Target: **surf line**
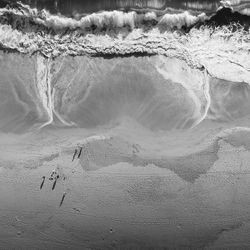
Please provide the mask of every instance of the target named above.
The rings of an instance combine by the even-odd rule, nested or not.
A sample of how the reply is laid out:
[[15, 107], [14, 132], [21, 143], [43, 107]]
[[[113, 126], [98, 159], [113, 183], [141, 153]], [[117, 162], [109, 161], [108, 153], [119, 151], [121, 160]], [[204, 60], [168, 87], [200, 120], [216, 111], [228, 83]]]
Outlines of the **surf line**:
[[41, 125], [39, 128], [40, 129], [52, 123], [53, 121], [53, 111], [52, 107], [51, 88], [51, 84], [50, 69], [51, 59], [49, 58], [47, 59], [41, 56], [37, 56], [37, 87], [39, 88], [42, 101], [44, 107], [47, 112], [48, 117], [48, 121]]
[[42, 100], [42, 104], [47, 112], [48, 118], [48, 120], [44, 123], [37, 129], [40, 129], [49, 125], [53, 123], [54, 121], [54, 116], [57, 117], [58, 121], [62, 123], [63, 125], [68, 126], [72, 126], [76, 124], [72, 122], [66, 122], [55, 110], [55, 90], [52, 86], [51, 80], [52, 78], [51, 70], [52, 66], [52, 61], [53, 59], [51, 57], [45, 58], [42, 56], [38, 56], [37, 61], [37, 86]]
[[[205, 119], [206, 119], [209, 109], [211, 105], [210, 87], [209, 78], [209, 74], [206, 68], [204, 66], [203, 74], [204, 72], [204, 78], [203, 80], [204, 82], [202, 86], [204, 96], [206, 100], [206, 103], [204, 105], [204, 109], [203, 114], [201, 114], [200, 120], [199, 118], [194, 124], [193, 124], [191, 128], [193, 128], [199, 124]], [[202, 113], [202, 111], [200, 112]]]

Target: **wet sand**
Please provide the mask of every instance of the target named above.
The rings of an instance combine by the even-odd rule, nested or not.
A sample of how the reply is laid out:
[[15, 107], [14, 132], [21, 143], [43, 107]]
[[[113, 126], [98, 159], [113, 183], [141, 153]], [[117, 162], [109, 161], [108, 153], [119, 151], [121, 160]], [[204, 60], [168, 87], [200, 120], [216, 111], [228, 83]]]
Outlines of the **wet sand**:
[[[163, 136], [132, 125], [137, 132], [131, 130], [128, 125], [100, 131], [89, 131], [82, 129], [48, 129], [27, 135], [1, 134], [0, 157], [1, 161], [0, 176], [1, 215], [0, 220], [0, 249], [35, 249], [164, 249], [168, 248], [189, 249], [205, 248], [212, 249], [231, 249], [248, 247], [250, 243], [247, 235], [250, 217], [250, 186], [249, 169], [250, 131], [245, 128], [234, 128], [221, 124], [205, 122], [198, 127], [192, 130], [167, 133]], [[52, 191], [53, 181], [48, 179], [54, 169], [59, 176], [55, 187]], [[83, 147], [81, 155], [72, 162], [72, 157], [77, 146]], [[42, 189], [39, 189], [44, 176], [46, 177]], [[60, 203], [65, 192], [65, 197], [60, 207]]]

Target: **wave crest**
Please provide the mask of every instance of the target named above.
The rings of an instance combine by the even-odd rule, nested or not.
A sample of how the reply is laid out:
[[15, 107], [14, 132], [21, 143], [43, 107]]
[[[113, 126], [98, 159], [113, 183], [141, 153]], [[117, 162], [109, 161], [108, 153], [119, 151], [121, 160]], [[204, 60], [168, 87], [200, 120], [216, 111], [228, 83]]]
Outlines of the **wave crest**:
[[[20, 4], [20, 8], [6, 8], [0, 9], [0, 13], [1, 21], [12, 25], [18, 21], [24, 25], [32, 26], [36, 24], [56, 31], [64, 29], [80, 29], [84, 31], [89, 31], [89, 29], [113, 29], [125, 27], [132, 29], [146, 25], [151, 24], [155, 25], [159, 24], [165, 28], [176, 28], [189, 27], [195, 23], [202, 22], [207, 19], [206, 15], [204, 13], [196, 16], [191, 14], [187, 11], [180, 13], [166, 13], [162, 15], [159, 15], [155, 12], [138, 13], [135, 11], [125, 12], [117, 10], [111, 11], [104, 11], [83, 16], [79, 19], [77, 19], [59, 15], [53, 15], [45, 10], [38, 11], [37, 9], [32, 9], [28, 6]], [[26, 28], [21, 26], [20, 28]]]

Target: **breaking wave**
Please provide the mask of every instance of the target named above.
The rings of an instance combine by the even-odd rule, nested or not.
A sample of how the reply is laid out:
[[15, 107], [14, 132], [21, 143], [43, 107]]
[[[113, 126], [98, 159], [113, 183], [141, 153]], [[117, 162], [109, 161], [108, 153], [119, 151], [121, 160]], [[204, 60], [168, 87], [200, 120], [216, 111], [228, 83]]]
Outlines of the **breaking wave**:
[[170, 55], [174, 49], [177, 55], [187, 54], [186, 51], [193, 39], [200, 35], [203, 40], [203, 36], [212, 41], [220, 37], [223, 43], [227, 43], [228, 36], [232, 36], [232, 33], [236, 34], [237, 38], [245, 42], [249, 40], [249, 29], [250, 17], [238, 13], [229, 8], [218, 9], [216, 13], [209, 16], [203, 13], [194, 14], [188, 11], [166, 10], [164, 12], [148, 11], [144, 13], [133, 11], [126, 12], [118, 10], [110, 11], [104, 11], [85, 15], [79, 18], [72, 18], [55, 14], [51, 14], [44, 9], [40, 11], [33, 9], [26, 5], [20, 3], [12, 7], [8, 6], [4, 8], [0, 9], [0, 45], [3, 50], [14, 51], [31, 54], [37, 52], [39, 52], [48, 57], [53, 57], [61, 55], [80, 55], [87, 54], [100, 56], [109, 55], [120, 55], [143, 54], [153, 55], [160, 54]]

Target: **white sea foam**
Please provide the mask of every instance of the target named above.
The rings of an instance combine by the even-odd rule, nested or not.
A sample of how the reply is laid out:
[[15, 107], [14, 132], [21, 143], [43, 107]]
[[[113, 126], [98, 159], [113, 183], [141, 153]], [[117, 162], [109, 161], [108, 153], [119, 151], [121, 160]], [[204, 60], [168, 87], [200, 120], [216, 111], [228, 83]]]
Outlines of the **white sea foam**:
[[18, 16], [18, 18], [22, 17], [28, 18], [36, 23], [55, 30], [68, 28], [71, 29], [75, 29], [77, 28], [82, 29], [91, 28], [93, 25], [100, 29], [107, 28], [120, 28], [128, 26], [132, 29], [141, 25], [142, 25], [143, 21], [156, 21], [163, 25], [167, 28], [174, 28], [172, 27], [181, 28], [183, 25], [188, 27], [200, 21], [204, 21], [207, 17], [204, 13], [197, 16], [195, 16], [187, 12], [175, 14], [168, 14], [157, 16], [156, 12], [147, 12], [144, 14], [137, 13], [136, 11], [125, 12], [116, 10], [112, 11], [104, 11], [97, 13], [93, 13], [85, 16], [78, 20], [76, 19], [63, 16], [59, 15], [54, 15], [45, 10], [38, 12], [38, 9], [33, 9], [28, 6], [20, 4], [23, 9], [16, 9], [6, 8], [0, 9], [0, 15], [3, 15], [7, 13], [12, 14]]
[[44, 58], [40, 56], [37, 57], [36, 84], [39, 93], [42, 104], [48, 115], [48, 121], [45, 122], [41, 127], [51, 124], [53, 121], [52, 105], [51, 98], [51, 89], [49, 75], [49, 71], [50, 67], [49, 64], [50, 62]]
[[83, 17], [79, 20], [74, 19], [66, 17], [56, 15], [52, 15], [44, 10], [42, 17], [34, 17], [33, 19], [37, 24], [41, 24], [47, 27], [55, 29], [62, 29], [67, 28], [74, 29], [78, 28], [82, 29], [91, 28], [94, 24], [97, 28], [102, 29], [105, 27], [112, 28], [120, 28], [128, 26], [132, 29], [141, 25], [143, 21], [148, 21], [157, 20], [159, 24], [163, 25], [167, 28], [180, 28], [184, 26], [188, 27], [200, 21], [203, 21], [207, 18], [205, 14], [201, 14], [197, 16], [194, 16], [187, 12], [182, 13], [178, 14], [166, 14], [162, 16], [158, 17], [155, 13], [150, 12], [145, 14], [138, 14], [134, 11], [126, 13], [127, 12], [117, 11], [105, 11], [98, 13], [94, 13]]
[[209, 18], [204, 14], [204, 13], [197, 16], [193, 16], [188, 13], [189, 12], [183, 12], [185, 13], [177, 14], [166, 14], [160, 19], [159, 24], [164, 25], [165, 25], [172, 28], [176, 27], [180, 29], [182, 26], [189, 27], [192, 25], [201, 21], [202, 22]]
[[156, 68], [159, 73], [167, 80], [171, 80], [179, 84], [185, 88], [187, 92], [187, 96], [188, 96], [192, 99], [195, 108], [193, 114], [193, 118], [195, 121], [192, 126], [195, 126], [201, 122], [207, 115], [208, 110], [210, 106], [211, 99], [209, 93], [209, 80], [207, 76], [206, 71], [198, 71], [194, 69], [185, 67], [185, 64], [182, 65], [182, 62], [178, 62], [173, 59], [169, 61], [162, 57], [157, 63]]
[[209, 74], [222, 79], [233, 81], [250, 83], [250, 71], [249, 50], [250, 34], [240, 29], [232, 34], [232, 29], [225, 27], [214, 29], [205, 27], [200, 29], [192, 29], [188, 35], [182, 35], [177, 32], [168, 31], [162, 32], [157, 28], [152, 29], [146, 33], [141, 29], [136, 29], [128, 33], [122, 30], [115, 36], [106, 32], [98, 35], [92, 34], [87, 34], [80, 36], [76, 33], [70, 33], [63, 36], [32, 32], [26, 33], [13, 29], [10, 25], [0, 25], [0, 43], [5, 48], [15, 49], [23, 53], [32, 53], [39, 51], [45, 55], [49, 56], [68, 55], [81, 55], [85, 54], [96, 55], [128, 55], [136, 53], [145, 53], [151, 55], [156, 54], [180, 58], [184, 60], [193, 67], [199, 67], [203, 66], [208, 70]]

